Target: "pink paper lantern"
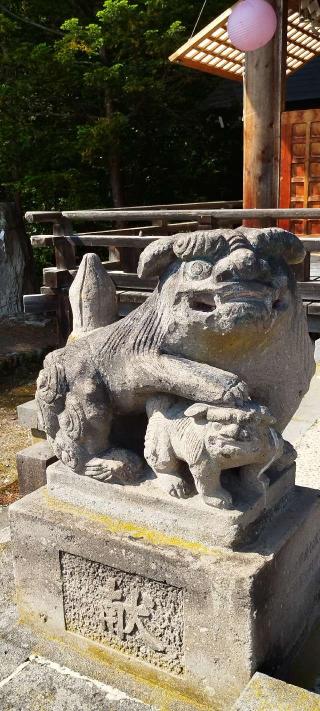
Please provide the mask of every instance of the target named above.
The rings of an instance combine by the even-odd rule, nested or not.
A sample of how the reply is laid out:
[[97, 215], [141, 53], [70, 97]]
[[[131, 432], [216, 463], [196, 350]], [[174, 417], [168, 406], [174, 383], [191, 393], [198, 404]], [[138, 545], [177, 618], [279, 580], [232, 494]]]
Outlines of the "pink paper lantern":
[[277, 24], [277, 19], [276, 14], [272, 6], [264, 0], [241, 0], [234, 8], [228, 19], [228, 32], [231, 43], [238, 49], [242, 51], [252, 51], [262, 47], [268, 43], [272, 38], [276, 30]]

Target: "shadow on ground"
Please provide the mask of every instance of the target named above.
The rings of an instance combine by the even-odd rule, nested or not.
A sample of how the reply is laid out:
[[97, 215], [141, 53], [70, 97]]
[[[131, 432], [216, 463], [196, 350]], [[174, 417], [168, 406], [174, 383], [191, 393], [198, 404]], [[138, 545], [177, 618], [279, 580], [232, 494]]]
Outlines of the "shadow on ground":
[[19, 498], [16, 464], [16, 452], [32, 444], [30, 431], [18, 425], [16, 406], [33, 398], [35, 390], [35, 383], [40, 367], [39, 359], [19, 366], [6, 375], [0, 374], [0, 505], [7, 505]]

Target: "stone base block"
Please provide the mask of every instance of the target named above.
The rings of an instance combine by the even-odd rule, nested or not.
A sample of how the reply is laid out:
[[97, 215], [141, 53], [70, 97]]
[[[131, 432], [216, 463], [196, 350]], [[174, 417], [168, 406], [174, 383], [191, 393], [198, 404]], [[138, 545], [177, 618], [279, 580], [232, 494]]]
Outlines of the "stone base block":
[[38, 420], [37, 407], [35, 399], [28, 401], [23, 403], [17, 406], [17, 412], [18, 422], [20, 425], [29, 429], [38, 429]]
[[[111, 684], [156, 707], [172, 711], [203, 709], [229, 709], [257, 669], [271, 670], [288, 656], [319, 612], [320, 500], [318, 492], [297, 488], [286, 509], [265, 526], [259, 537], [249, 546], [238, 551], [204, 544], [194, 532], [193, 539], [174, 536], [174, 524], [171, 534], [158, 529], [156, 515], [152, 526], [142, 527], [118, 517], [104, 515], [50, 496], [44, 487], [12, 505], [10, 515], [14, 550], [17, 599], [21, 620], [40, 634], [39, 652], [92, 677]], [[136, 509], [137, 519], [145, 503], [141, 500]], [[112, 499], [113, 486], [105, 485]], [[125, 492], [123, 488], [123, 506], [125, 510]]]
[[53, 453], [51, 446], [45, 441], [41, 441], [33, 445], [18, 452], [16, 459], [20, 494], [24, 496], [41, 487], [46, 484], [46, 470], [49, 465], [56, 461], [56, 457]]
[[46, 435], [44, 431], [38, 428], [38, 418], [37, 405], [35, 399], [33, 399], [17, 406], [17, 411], [18, 423], [23, 427], [25, 427], [31, 430], [32, 440], [34, 444], [41, 440], [46, 440]]
[[309, 691], [278, 680], [261, 673], [256, 673], [232, 709], [234, 711], [320, 711], [320, 696]]
[[185, 499], [178, 499], [163, 491], [151, 471], [139, 484], [122, 486], [115, 484], [108, 484], [75, 474], [70, 468], [58, 461], [47, 468], [47, 482], [49, 495], [73, 505], [87, 507], [94, 513], [125, 519], [128, 523], [133, 522], [137, 526], [152, 528], [156, 521], [157, 530], [168, 536], [174, 531], [176, 537], [191, 541], [195, 540], [205, 546], [217, 545], [239, 548], [247, 541], [258, 536], [267, 519], [274, 516], [275, 512], [284, 508], [294, 489], [295, 473], [295, 464], [280, 474], [270, 474], [270, 485], [265, 494], [252, 492], [243, 499], [239, 494], [241, 487], [235, 483], [233, 494], [236, 508], [228, 509], [218, 509], [207, 505], [198, 494]]

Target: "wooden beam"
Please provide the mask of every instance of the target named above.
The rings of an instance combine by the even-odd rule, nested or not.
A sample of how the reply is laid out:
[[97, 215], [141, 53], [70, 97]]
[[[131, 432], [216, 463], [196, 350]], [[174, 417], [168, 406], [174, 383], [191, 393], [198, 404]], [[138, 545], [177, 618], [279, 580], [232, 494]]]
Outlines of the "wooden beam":
[[222, 78], [231, 80], [235, 81], [237, 80], [242, 82], [243, 76], [242, 71], [238, 74], [231, 72], [225, 71], [209, 64], [197, 62], [193, 61], [192, 59], [184, 58], [182, 63], [182, 60], [176, 60], [176, 62], [193, 69], [199, 70], [203, 72], [219, 76]]
[[[242, 205], [242, 200], [228, 200], [226, 201], [216, 201], [189, 203], [155, 204], [157, 205], [139, 206], [132, 206], [124, 208], [112, 208], [113, 213], [122, 213], [124, 209], [129, 212], [139, 212], [149, 210], [157, 211], [162, 210], [192, 209], [194, 210], [199, 209], [240, 208]], [[65, 213], [54, 211], [27, 211], [25, 214], [25, 219], [30, 223], [36, 223], [61, 221]], [[105, 213], [109, 214], [110, 210], [109, 209], [99, 209], [88, 212], [94, 212], [96, 219], [101, 219], [101, 212], [103, 217]], [[71, 213], [81, 216], [82, 210]]]
[[[66, 211], [62, 214], [71, 220], [88, 221], [128, 221], [137, 222], [144, 221], [149, 222], [153, 220], [162, 218], [179, 221], [192, 220], [198, 220], [204, 217], [211, 217], [221, 221], [236, 221], [244, 219], [253, 219], [268, 218], [281, 219], [285, 218], [296, 219], [320, 219], [320, 208], [284, 208], [278, 209], [274, 207], [270, 208], [222, 209], [201, 209], [153, 210], [143, 209], [132, 212], [129, 210], [123, 209], [119, 212], [112, 210], [97, 211], [93, 210], [71, 211]], [[121, 235], [121, 229], [116, 233]], [[73, 236], [67, 235], [72, 240]]]
[[30, 313], [37, 314], [47, 312], [56, 312], [57, 308], [57, 295], [33, 294], [29, 294], [23, 296], [24, 313]]
[[[287, 0], [272, 0], [272, 4], [277, 13], [278, 19], [277, 29], [274, 38], [264, 47], [255, 51], [246, 53], [245, 60], [244, 101], [244, 161], [243, 184], [243, 202], [244, 208], [276, 208], [279, 203], [280, 139], [281, 135], [281, 114], [284, 98], [286, 53]], [[261, 225], [260, 219], [255, 225]], [[272, 223], [265, 220], [264, 224]], [[249, 226], [255, 226], [252, 221]]]
[[[124, 236], [115, 234], [110, 236], [104, 235], [100, 237], [97, 235], [88, 235], [88, 242], [85, 234], [84, 234], [79, 236], [75, 235], [71, 238], [78, 244], [96, 246], [123, 246], [137, 248], [143, 248], [152, 242], [160, 238], [158, 235], [146, 237]], [[314, 235], [311, 237], [299, 237], [308, 252], [320, 252], [320, 235]], [[52, 235], [39, 235], [31, 238], [32, 245], [37, 246], [46, 246], [52, 244]], [[115, 269], [117, 262], [110, 262]], [[285, 226], [286, 230], [289, 226]], [[262, 212], [265, 216], [265, 211]]]
[[48, 222], [52, 222], [59, 221], [62, 217], [62, 213], [57, 211], [31, 211], [25, 213], [25, 219], [30, 223]]
[[320, 303], [319, 301], [317, 302], [313, 302], [309, 304], [307, 309], [307, 313], [312, 315], [316, 315], [320, 316]]
[[316, 301], [320, 301], [320, 281], [310, 281], [308, 282], [298, 282], [298, 289], [300, 296], [303, 300]]
[[300, 239], [302, 242], [307, 252], [320, 252], [320, 234], [319, 236], [307, 237], [301, 237]]
[[[71, 220], [96, 221], [102, 220], [105, 222], [116, 220], [138, 222], [144, 221], [149, 222], [163, 218], [171, 220], [177, 220], [177, 222], [188, 220], [199, 220], [205, 217], [211, 217], [221, 222], [236, 222], [247, 219], [253, 219], [272, 218], [273, 222], [280, 219], [301, 220], [307, 219], [320, 220], [320, 208], [307, 208], [259, 208], [209, 210], [205, 209], [191, 210], [137, 210], [133, 212], [124, 209], [119, 212], [112, 210], [103, 210], [103, 216], [100, 211], [92, 210], [67, 211], [62, 213]], [[69, 240], [81, 244], [82, 238], [91, 237], [99, 240], [99, 233], [92, 233], [76, 235], [67, 235]], [[122, 239], [121, 234], [121, 230], [106, 232], [106, 236], [111, 233], [116, 243], [117, 235]], [[52, 222], [48, 218], [48, 213], [45, 213], [47, 222]], [[176, 224], [177, 232], [180, 224]], [[31, 240], [37, 239], [36, 234]]]
[[203, 39], [205, 39], [212, 36], [216, 29], [222, 25], [224, 21], [228, 19], [229, 15], [231, 14], [232, 8], [230, 7], [194, 36], [191, 38], [173, 54], [169, 56], [169, 62], [175, 62], [185, 55], [189, 50], [193, 48], [195, 42], [199, 42]]
[[138, 305], [144, 302], [150, 295], [150, 293], [146, 291], [128, 290], [117, 290], [117, 293], [119, 304], [124, 304], [129, 303]]
[[[89, 234], [74, 235], [69, 238], [75, 245], [82, 246], [103, 246], [128, 247], [140, 249], [144, 249], [147, 245], [161, 237], [161, 235], [140, 236], [116, 234], [110, 235], [99, 235], [88, 233]], [[52, 245], [53, 239], [51, 235], [39, 235], [31, 238], [31, 242], [33, 246], [45, 246]]]
[[124, 289], [138, 289], [139, 291], [146, 290], [154, 290], [158, 282], [158, 278], [146, 278], [142, 279], [138, 277], [136, 273], [132, 273], [121, 271], [116, 271], [108, 270], [108, 273], [114, 282], [117, 288]]

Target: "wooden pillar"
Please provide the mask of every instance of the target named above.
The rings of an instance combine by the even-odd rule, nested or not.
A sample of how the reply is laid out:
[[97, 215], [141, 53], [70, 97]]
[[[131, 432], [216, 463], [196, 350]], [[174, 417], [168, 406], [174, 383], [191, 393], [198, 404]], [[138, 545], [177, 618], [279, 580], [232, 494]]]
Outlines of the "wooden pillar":
[[[273, 39], [264, 47], [255, 51], [246, 53], [245, 64], [244, 91], [244, 161], [243, 184], [243, 208], [274, 208], [279, 206], [280, 153], [281, 135], [281, 115], [285, 99], [286, 40], [287, 30], [287, 0], [272, 0], [272, 4], [277, 14], [278, 20], [277, 30]], [[250, 220], [245, 223], [249, 226], [259, 226], [263, 222]]]
[[72, 278], [69, 270], [76, 268], [75, 248], [74, 244], [68, 239], [68, 235], [72, 235], [73, 231], [71, 223], [66, 218], [62, 218], [60, 221], [53, 224], [53, 242], [55, 250], [56, 267], [57, 271], [55, 275], [56, 279], [56, 286], [55, 291], [57, 298], [57, 335], [59, 347], [63, 347], [72, 330], [72, 313], [68, 294], [70, 286], [72, 282]]

